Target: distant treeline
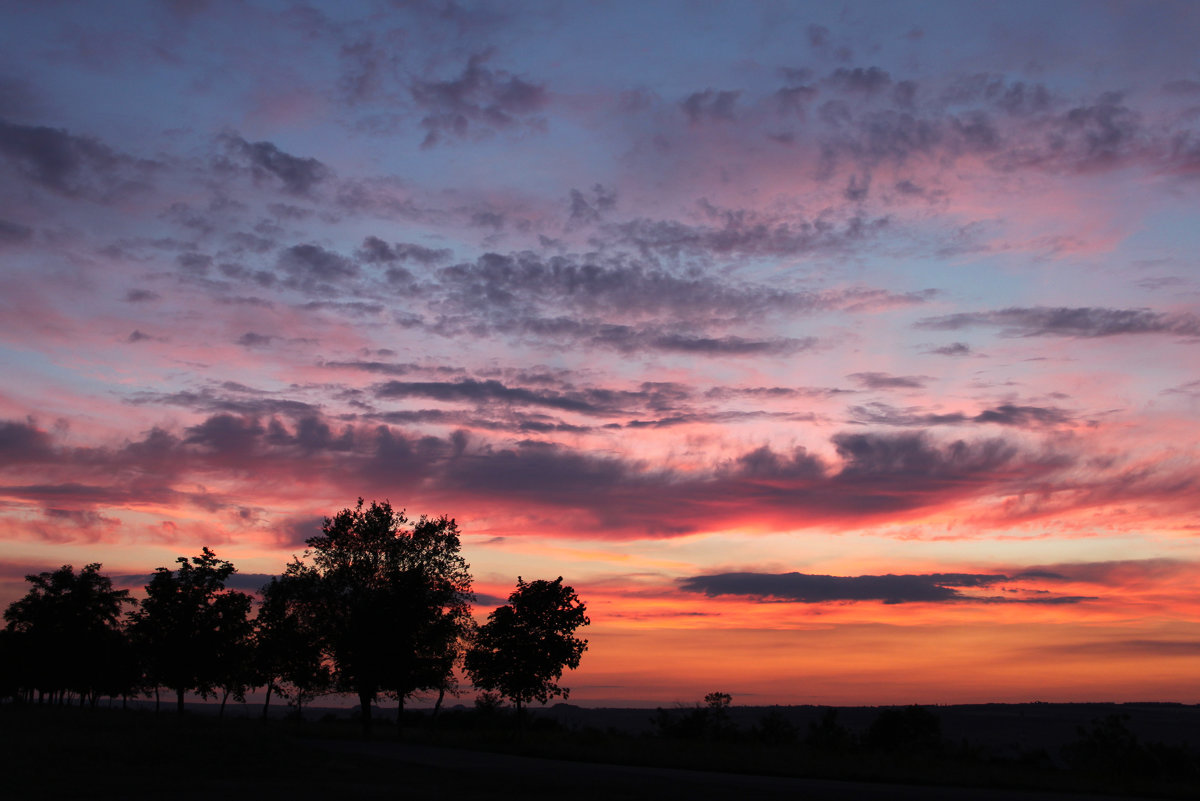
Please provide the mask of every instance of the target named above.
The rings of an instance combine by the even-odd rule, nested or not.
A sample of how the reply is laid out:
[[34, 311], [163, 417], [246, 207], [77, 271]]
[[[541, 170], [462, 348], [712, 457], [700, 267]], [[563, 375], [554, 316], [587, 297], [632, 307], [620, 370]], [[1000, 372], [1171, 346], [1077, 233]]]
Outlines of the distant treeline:
[[177, 558], [176, 568], [158, 567], [139, 602], [101, 573], [99, 563], [27, 576], [32, 589], [6, 609], [0, 639], [0, 696], [24, 702], [95, 703], [101, 697], [154, 696], [158, 701], [162, 687], [174, 693], [180, 714], [188, 691], [220, 700], [222, 713], [229, 697], [242, 702], [253, 688], [265, 689], [264, 717], [275, 694], [287, 698], [298, 707], [329, 691], [353, 694], [360, 700], [364, 730], [371, 730], [371, 704], [381, 696], [397, 699], [402, 716], [405, 700], [421, 692], [437, 693], [436, 712], [447, 693], [458, 692], [456, 667], [463, 668], [474, 686], [521, 706], [569, 693], [557, 683], [564, 669], [576, 668], [588, 644], [574, 632], [589, 623], [583, 602], [562, 579], [519, 581], [507, 604], [496, 609], [478, 627], [471, 618], [472, 576], [461, 554], [458, 526], [447, 517], [410, 521], [386, 502], [359, 502], [325, 521], [320, 534], [307, 540], [308, 550], [262, 588], [259, 597], [225, 587], [235, 568], [205, 547], [198, 556]]
[[945, 738], [937, 710], [918, 705], [880, 708], [866, 728], [856, 731], [841, 723], [838, 708], [826, 708], [803, 729], [779, 708], [767, 710], [751, 727], [738, 727], [730, 712], [731, 695], [714, 691], [693, 708], [657, 709], [651, 720], [655, 739], [690, 743], [695, 750], [727, 755], [725, 770], [779, 772], [868, 780], [974, 784], [1147, 792], [1165, 796], [1195, 798], [1200, 787], [1200, 751], [1188, 744], [1141, 740], [1129, 726], [1129, 714], [1112, 713], [1075, 728], [1075, 738], [1062, 741], [1055, 750], [1016, 741], [999, 748]]

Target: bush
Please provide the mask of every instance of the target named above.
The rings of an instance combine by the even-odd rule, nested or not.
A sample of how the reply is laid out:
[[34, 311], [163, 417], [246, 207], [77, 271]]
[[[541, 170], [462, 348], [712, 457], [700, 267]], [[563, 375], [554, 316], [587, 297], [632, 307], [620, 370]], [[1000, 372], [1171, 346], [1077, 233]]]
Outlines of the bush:
[[772, 709], [763, 716], [753, 730], [753, 735], [755, 739], [765, 744], [774, 746], [791, 744], [797, 741], [799, 734], [798, 728], [777, 709]]
[[925, 753], [938, 751], [941, 747], [941, 720], [936, 714], [919, 705], [912, 705], [907, 707], [883, 709], [872, 723], [866, 734], [866, 745], [873, 749], [890, 752]]
[[651, 721], [660, 736], [682, 739], [698, 739], [702, 738], [727, 740], [737, 738], [737, 726], [730, 719], [728, 710], [733, 697], [727, 693], [713, 692], [705, 695], [704, 706], [697, 705], [693, 708], [681, 708], [674, 714], [660, 707]]
[[806, 746], [814, 750], [830, 752], [839, 752], [852, 750], [855, 745], [855, 739], [852, 733], [845, 727], [838, 723], [838, 710], [833, 708], [827, 708], [818, 721], [809, 723], [809, 732], [804, 741]]
[[504, 708], [503, 700], [498, 692], [488, 691], [484, 691], [477, 696], [474, 703], [475, 709], [479, 716], [484, 717], [490, 717], [498, 715]]

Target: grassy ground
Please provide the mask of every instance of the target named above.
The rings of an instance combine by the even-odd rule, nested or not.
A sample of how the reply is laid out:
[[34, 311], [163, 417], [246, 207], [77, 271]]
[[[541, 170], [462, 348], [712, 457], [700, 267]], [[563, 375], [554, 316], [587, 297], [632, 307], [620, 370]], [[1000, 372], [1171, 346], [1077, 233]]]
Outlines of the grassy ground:
[[576, 761], [780, 777], [800, 777], [852, 782], [885, 783], [945, 787], [972, 787], [1017, 790], [1043, 790], [1066, 793], [1093, 793], [1194, 799], [1200, 796], [1200, 783], [1120, 774], [1082, 775], [1037, 761], [993, 761], [981, 758], [969, 748], [951, 748], [940, 753], [880, 753], [865, 751], [810, 751], [795, 743], [772, 745], [749, 741], [682, 740], [590, 730], [576, 732], [528, 731], [517, 737], [511, 730], [430, 732], [422, 729], [408, 729], [405, 735], [406, 742], [514, 755]]
[[[396, 798], [399, 778], [381, 770], [377, 758], [349, 754], [332, 755], [326, 750], [314, 747], [304, 735], [312, 726], [302, 728], [283, 720], [225, 719], [193, 714], [178, 718], [175, 713], [5, 705], [0, 707], [0, 751], [6, 764], [3, 784], [7, 798], [98, 799], [253, 799], [257, 801], [359, 798]], [[406, 791], [436, 792], [444, 788], [444, 772], [413, 767], [403, 778]]]
[[[376, 799], [428, 796], [460, 798], [562, 797], [563, 774], [539, 775], [512, 769], [504, 780], [494, 765], [470, 753], [485, 752], [568, 760], [776, 776], [800, 776], [855, 781], [1004, 788], [1034, 788], [1057, 791], [1118, 792], [1172, 798], [1200, 798], [1200, 784], [1192, 777], [1137, 775], [1111, 771], [1099, 776], [1076, 773], [1043, 763], [985, 760], [968, 747], [946, 749], [939, 753], [877, 753], [860, 750], [813, 752], [794, 743], [772, 745], [753, 741], [684, 740], [588, 729], [536, 726], [518, 736], [506, 719], [493, 720], [491, 727], [467, 727], [467, 719], [448, 717], [436, 732], [420, 724], [405, 728], [405, 743], [464, 749], [448, 768], [401, 759], [393, 749], [330, 748], [330, 743], [355, 744], [361, 737], [357, 723], [344, 719], [299, 724], [288, 720], [224, 719], [192, 713], [180, 718], [172, 713], [0, 704], [0, 750], [7, 798], [95, 798], [252, 799], [256, 801], [346, 798]], [[570, 800], [651, 797], [649, 784], [632, 791], [618, 778], [599, 777], [572, 791]], [[376, 726], [375, 743], [396, 742], [395, 725], [384, 721]]]

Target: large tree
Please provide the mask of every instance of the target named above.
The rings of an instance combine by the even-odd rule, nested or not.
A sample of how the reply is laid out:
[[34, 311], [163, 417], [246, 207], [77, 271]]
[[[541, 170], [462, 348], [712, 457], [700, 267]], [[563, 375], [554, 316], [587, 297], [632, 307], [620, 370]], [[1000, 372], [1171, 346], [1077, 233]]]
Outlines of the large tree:
[[55, 571], [25, 576], [32, 586], [25, 596], [11, 604], [4, 613], [9, 633], [7, 641], [15, 653], [13, 657], [20, 669], [17, 681], [26, 689], [61, 696], [65, 691], [78, 693], [81, 703], [89, 697], [93, 703], [101, 692], [121, 691], [105, 668], [118, 662], [125, 649], [120, 624], [123, 604], [133, 603], [127, 590], [114, 590], [111, 580], [99, 572], [100, 563], [87, 564], [78, 574], [68, 564]]
[[207, 696], [219, 688], [229, 692], [236, 692], [243, 680], [237, 673], [243, 669], [248, 655], [244, 645], [251, 629], [246, 620], [252, 601], [246, 593], [226, 589], [225, 583], [236, 570], [232, 563], [217, 558], [206, 546], [198, 557], [178, 557], [176, 571], [159, 566], [146, 588], [146, 596], [132, 616], [132, 632], [141, 651], [151, 685], [172, 688], [176, 694], [178, 713], [183, 714], [185, 692], [192, 690]]
[[292, 568], [298, 577], [308, 576], [316, 588], [317, 612], [340, 687], [359, 696], [364, 732], [371, 732], [371, 705], [381, 693], [392, 693], [400, 702], [416, 692], [445, 686], [453, 658], [470, 624], [471, 580], [467, 563], [461, 558], [458, 529], [453, 519], [423, 517], [408, 528], [409, 520], [387, 502], [372, 502], [368, 508], [360, 497], [357, 505], [325, 520], [321, 535], [309, 539], [304, 561], [297, 562]]
[[585, 606], [572, 587], [564, 585], [561, 576], [554, 581], [538, 580], [526, 583], [519, 576], [517, 587], [509, 597], [507, 605], [496, 608], [478, 630], [465, 659], [465, 667], [474, 685], [481, 689], [497, 692], [514, 702], [520, 720], [523, 707], [533, 701], [544, 703], [554, 696], [569, 697], [569, 689], [557, 684], [565, 669], [577, 669], [588, 641], [574, 636], [576, 629], [589, 624]]

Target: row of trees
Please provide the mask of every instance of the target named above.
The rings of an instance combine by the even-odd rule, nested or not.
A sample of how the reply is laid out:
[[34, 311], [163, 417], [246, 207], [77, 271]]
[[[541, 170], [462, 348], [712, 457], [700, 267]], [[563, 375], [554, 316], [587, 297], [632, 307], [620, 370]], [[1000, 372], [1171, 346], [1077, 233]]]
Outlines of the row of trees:
[[478, 627], [471, 618], [472, 580], [454, 521], [445, 517], [410, 521], [385, 502], [359, 502], [325, 521], [320, 535], [307, 540], [308, 549], [262, 588], [259, 599], [225, 586], [235, 568], [205, 547], [199, 556], [178, 558], [176, 569], [156, 569], [139, 604], [90, 563], [77, 574], [70, 566], [26, 578], [33, 587], [5, 611], [6, 628], [0, 634], [0, 692], [11, 697], [59, 700], [71, 695], [94, 704], [97, 698], [173, 690], [180, 713], [187, 691], [211, 698], [243, 700], [251, 688], [265, 688], [264, 716], [274, 694], [289, 698], [299, 707], [326, 692], [351, 693], [359, 698], [364, 729], [370, 732], [372, 703], [382, 696], [396, 698], [402, 715], [405, 700], [423, 692], [436, 693], [438, 709], [447, 693], [458, 692], [457, 667], [463, 667], [475, 688], [498, 693], [520, 707], [570, 693], [558, 683], [564, 670], [577, 668], [588, 643], [574, 634], [589, 623], [584, 604], [563, 580], [519, 580], [506, 605], [497, 608]]

